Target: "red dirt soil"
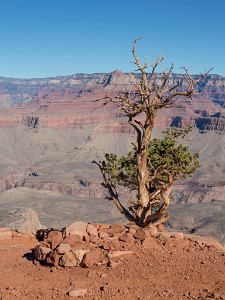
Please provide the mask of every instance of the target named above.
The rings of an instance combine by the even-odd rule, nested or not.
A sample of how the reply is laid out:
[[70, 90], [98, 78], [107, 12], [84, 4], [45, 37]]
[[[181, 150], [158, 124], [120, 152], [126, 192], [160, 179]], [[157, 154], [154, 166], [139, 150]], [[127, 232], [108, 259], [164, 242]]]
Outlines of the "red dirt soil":
[[160, 249], [146, 249], [137, 244], [133, 247], [134, 254], [126, 257], [117, 259], [118, 265], [112, 268], [107, 268], [107, 265], [101, 265], [88, 269], [78, 267], [74, 268], [69, 268], [42, 266], [39, 262], [33, 261], [32, 249], [39, 243], [35, 238], [27, 237], [18, 237], [6, 240], [0, 240], [0, 251], [1, 255], [0, 266], [0, 300], [15, 299], [42, 299], [46, 300], [51, 299], [70, 299], [77, 298], [67, 295], [72, 289], [87, 289], [87, 294], [81, 299], [92, 300], [105, 299], [142, 300], [155, 299], [153, 300], [164, 299], [225, 299], [225, 254], [211, 246], [201, 246], [196, 242], [185, 239], [170, 238], [166, 241], [162, 239], [159, 241]]

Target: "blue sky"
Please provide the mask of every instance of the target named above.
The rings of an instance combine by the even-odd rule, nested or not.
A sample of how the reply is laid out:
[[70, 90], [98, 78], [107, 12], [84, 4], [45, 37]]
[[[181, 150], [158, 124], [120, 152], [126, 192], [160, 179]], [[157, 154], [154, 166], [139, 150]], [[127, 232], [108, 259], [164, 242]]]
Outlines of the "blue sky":
[[133, 40], [141, 35], [142, 39], [137, 46], [137, 52], [142, 60], [147, 56], [149, 63], [161, 54], [166, 57], [161, 67], [166, 68], [173, 62], [175, 66], [174, 72], [179, 72], [182, 66], [191, 67], [190, 73], [195, 74], [199, 73], [206, 68], [214, 67], [213, 73], [225, 76], [225, 0], [191, 0], [185, 1], [179, 0], [162, 0], [158, 1], [148, 0], [58, 0], [0, 0], [0, 76], [25, 78], [38, 77], [43, 77], [81, 73], [110, 72], [116, 69], [126, 72], [133, 71], [134, 65], [130, 64], [132, 57], [131, 51]]

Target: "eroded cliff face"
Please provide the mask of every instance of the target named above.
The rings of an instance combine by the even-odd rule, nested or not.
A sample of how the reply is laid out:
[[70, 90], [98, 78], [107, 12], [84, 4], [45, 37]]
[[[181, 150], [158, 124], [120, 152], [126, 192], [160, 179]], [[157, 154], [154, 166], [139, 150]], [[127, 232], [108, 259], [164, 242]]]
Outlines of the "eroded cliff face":
[[[122, 153], [129, 150], [130, 140], [134, 139], [134, 130], [127, 123], [127, 119], [114, 103], [103, 107], [98, 100], [109, 94], [115, 97], [121, 91], [134, 89], [133, 83], [137, 80], [137, 76], [115, 71], [109, 74], [76, 74], [69, 76], [40, 79], [24, 79], [0, 78], [0, 134], [1, 144], [5, 146], [1, 153], [0, 191], [20, 187], [28, 187], [33, 189], [55, 191], [65, 195], [75, 195], [80, 197], [99, 198], [104, 198], [106, 193], [101, 184], [101, 179], [97, 169], [90, 168], [92, 159], [101, 160], [105, 152], [115, 152]], [[215, 184], [224, 178], [225, 162], [224, 136], [225, 128], [225, 78], [217, 75], [209, 75], [198, 85], [197, 92], [201, 93], [190, 100], [179, 100], [174, 108], [159, 111], [156, 123], [156, 130], [161, 130], [167, 126], [185, 127], [191, 125], [196, 127], [193, 136], [189, 138], [192, 142], [192, 151], [200, 151], [202, 159], [202, 171], [198, 173], [194, 179], [198, 186], [190, 183], [176, 187], [174, 194], [177, 202], [202, 202], [214, 199], [224, 200], [225, 191], [224, 184]], [[174, 84], [177, 80], [181, 81], [180, 89], [186, 88], [182, 75], [174, 75], [169, 78], [170, 85]], [[33, 176], [32, 172], [37, 172], [37, 176]], [[154, 80], [160, 81], [160, 77]], [[90, 184], [84, 185], [86, 181]]]
[[[129, 131], [125, 122], [123, 113], [117, 110], [116, 105], [95, 109], [102, 104], [94, 100], [100, 99], [109, 94], [115, 97], [120, 91], [131, 90], [135, 89], [133, 84], [138, 80], [137, 75], [125, 74], [119, 71], [115, 71], [109, 74], [76, 74], [69, 76], [40, 79], [24, 79], [0, 78], [0, 121], [0, 128], [17, 126], [21, 124], [27, 127], [34, 127], [65, 128], [63, 129], [87, 126], [94, 126], [100, 122], [112, 120], [113, 126], [108, 126], [104, 131], [111, 130], [117, 132], [125, 132]], [[225, 78], [217, 75], [208, 75], [197, 87], [197, 92], [201, 93], [190, 101], [186, 100], [181, 100], [175, 108], [161, 111], [160, 110], [156, 126], [169, 126], [173, 125], [181, 127], [188, 125], [195, 125], [201, 130], [213, 130], [224, 131], [224, 125], [225, 115], [224, 111], [225, 91]], [[179, 88], [184, 89], [186, 84], [183, 80], [182, 75], [171, 75], [169, 79], [169, 84], [175, 84], [179, 79], [181, 83]], [[156, 81], [162, 80], [156, 77]]]

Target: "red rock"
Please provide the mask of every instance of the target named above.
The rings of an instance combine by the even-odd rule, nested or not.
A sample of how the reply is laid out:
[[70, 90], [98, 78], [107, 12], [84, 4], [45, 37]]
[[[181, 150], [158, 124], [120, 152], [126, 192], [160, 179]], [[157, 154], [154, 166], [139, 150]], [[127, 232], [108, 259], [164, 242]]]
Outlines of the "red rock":
[[80, 265], [83, 259], [83, 256], [90, 250], [84, 250], [80, 249], [80, 250], [71, 251], [67, 253], [60, 258], [59, 263], [61, 266], [68, 267], [75, 267]]
[[129, 228], [128, 230], [131, 234], [132, 232], [132, 236], [133, 235], [136, 233], [137, 229], [133, 228]]
[[148, 231], [142, 228], [139, 228], [134, 235], [134, 239], [135, 238], [142, 241], [149, 235]]
[[75, 235], [70, 235], [66, 237], [63, 241], [63, 244], [70, 244], [68, 245], [73, 246], [77, 243], [79, 243], [83, 242], [83, 240], [79, 235], [73, 234]]
[[87, 235], [86, 229], [88, 224], [84, 222], [78, 221], [71, 224], [71, 225], [66, 228], [66, 236], [73, 234], [79, 235], [83, 240], [83, 236]]
[[134, 224], [130, 224], [128, 225], [129, 229], [135, 229], [137, 231], [140, 227], [138, 225]]
[[100, 232], [98, 233], [99, 237], [99, 238], [104, 239], [108, 238], [109, 236], [107, 232]]
[[124, 230], [124, 226], [119, 224], [112, 224], [110, 227], [110, 229], [114, 232], [122, 232]]
[[110, 251], [107, 255], [108, 258], [113, 258], [122, 256], [127, 255], [132, 255], [133, 253], [133, 251]]
[[95, 224], [95, 226], [99, 229], [109, 229], [111, 225], [109, 224]]
[[41, 241], [40, 244], [41, 247], [51, 248], [51, 245], [47, 242]]
[[153, 249], [161, 249], [161, 247], [159, 243], [151, 236], [147, 236], [149, 237], [146, 237], [142, 243], [142, 245], [144, 248]]
[[46, 242], [50, 244], [51, 245], [51, 249], [55, 249], [57, 245], [61, 242], [63, 238], [62, 237], [62, 232], [60, 231], [50, 231], [48, 234], [48, 235], [47, 239], [44, 239], [44, 242]]
[[89, 243], [90, 241], [90, 236], [88, 235], [86, 236], [84, 236], [83, 239], [86, 243]]
[[94, 248], [84, 255], [82, 262], [82, 265], [87, 268], [90, 268], [97, 264], [101, 261], [101, 250], [98, 248]]
[[120, 232], [115, 232], [113, 236], [118, 238], [126, 233], [127, 232], [124, 231]]
[[89, 242], [94, 243], [94, 244], [99, 242], [99, 238], [93, 235], [90, 235], [89, 238]]
[[64, 254], [70, 251], [71, 251], [71, 246], [69, 244], [65, 244], [63, 243], [62, 245], [62, 243], [56, 248], [56, 252], [59, 254]]
[[109, 240], [106, 241], [98, 246], [105, 250], [112, 250], [112, 246], [111, 241], [107, 241]]
[[46, 262], [49, 264], [51, 264], [55, 266], [55, 267], [58, 266], [60, 258], [63, 256], [61, 255], [60, 255], [55, 251], [57, 250], [54, 250], [50, 252], [46, 259]]
[[111, 249], [114, 250], [119, 250], [120, 249], [120, 245], [121, 245], [118, 239], [114, 239], [116, 240], [112, 240], [111, 243]]
[[37, 260], [44, 261], [49, 253], [51, 252], [51, 249], [46, 247], [43, 247], [39, 245], [38, 244], [35, 248], [34, 253], [35, 253], [35, 257]]
[[87, 249], [88, 247], [88, 245], [84, 242], [78, 242], [72, 245], [74, 246], [71, 246], [72, 250]]
[[98, 231], [96, 227], [94, 225], [90, 224], [89, 225], [88, 223], [87, 228], [86, 230], [89, 235], [92, 235], [97, 236], [98, 235]]
[[158, 229], [156, 228], [157, 227], [153, 225], [148, 228], [148, 232], [150, 236], [156, 236], [158, 233]]
[[119, 237], [119, 241], [129, 242], [133, 240], [133, 234], [129, 232], [127, 233], [126, 233]]

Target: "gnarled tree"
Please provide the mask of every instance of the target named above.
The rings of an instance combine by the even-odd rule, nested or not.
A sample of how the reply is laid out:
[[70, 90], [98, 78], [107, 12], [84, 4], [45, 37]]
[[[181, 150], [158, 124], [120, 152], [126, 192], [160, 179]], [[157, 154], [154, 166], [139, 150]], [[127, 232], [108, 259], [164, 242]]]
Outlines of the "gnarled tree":
[[[149, 65], [146, 63], [142, 66], [136, 52], [136, 44], [139, 39], [135, 39], [132, 51], [134, 58], [134, 62], [140, 75], [140, 79], [132, 83], [135, 90], [122, 92], [117, 97], [111, 97], [108, 95], [102, 100], [104, 105], [110, 102], [117, 103], [119, 108], [127, 115], [129, 124], [133, 127], [136, 133], [136, 141], [133, 145], [133, 150], [126, 156], [119, 158], [114, 154], [105, 154], [105, 161], [93, 162], [100, 168], [104, 180], [103, 184], [109, 191], [110, 197], [115, 203], [118, 209], [131, 221], [142, 227], [150, 225], [151, 223], [158, 224], [165, 222], [170, 217], [167, 211], [170, 201], [170, 194], [173, 187], [177, 180], [182, 177], [191, 176], [195, 170], [199, 165], [197, 155], [193, 155], [189, 152], [187, 146], [177, 145], [177, 138], [181, 135], [185, 135], [186, 130], [173, 129], [166, 132], [163, 139], [155, 139], [151, 141], [151, 136], [158, 110], [164, 108], [174, 106], [181, 97], [190, 98], [196, 93], [194, 88], [205, 74], [196, 79], [189, 75], [188, 70], [184, 68], [183, 80], [185, 83], [185, 88], [181, 88], [179, 79], [172, 87], [168, 82], [173, 71], [173, 64], [169, 71], [158, 74], [155, 73], [157, 66], [162, 62], [163, 58], [158, 59], [153, 63]], [[117, 185], [127, 186], [131, 191], [136, 191], [136, 199], [130, 201], [132, 205], [128, 209], [120, 202]], [[151, 69], [150, 73], [146, 73], [149, 68]]]

